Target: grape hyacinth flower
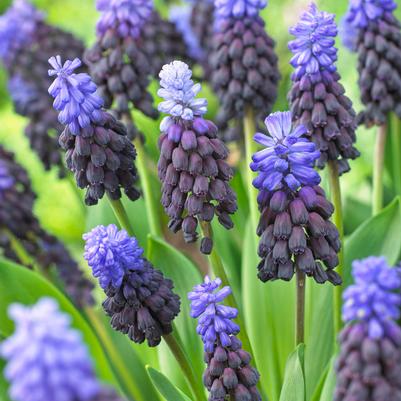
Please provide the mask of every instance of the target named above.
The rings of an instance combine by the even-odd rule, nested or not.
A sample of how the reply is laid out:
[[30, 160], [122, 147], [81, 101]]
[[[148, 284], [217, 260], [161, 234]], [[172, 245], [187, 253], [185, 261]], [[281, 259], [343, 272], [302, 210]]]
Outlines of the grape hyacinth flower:
[[393, 13], [397, 6], [395, 0], [362, 0], [358, 1], [351, 1], [345, 18], [347, 25], [351, 26], [356, 30], [355, 39], [358, 58], [359, 85], [362, 99], [365, 109], [358, 117], [359, 122], [369, 127], [373, 125], [382, 125], [386, 123], [388, 114], [393, 111], [401, 118], [401, 25]]
[[56, 268], [57, 275], [60, 279], [66, 292], [77, 306], [81, 308], [94, 302], [91, 293], [93, 286], [91, 282], [85, 278], [78, 265], [61, 242], [55, 237], [49, 234], [42, 228], [33, 211], [35, 196], [26, 170], [15, 162], [13, 154], [8, 152], [0, 145], [0, 247], [5, 257], [18, 263], [24, 264], [29, 268], [33, 267], [20, 259], [20, 255], [16, 254], [12, 244], [12, 236], [17, 240], [28, 254], [48, 272], [52, 267]]
[[236, 336], [240, 330], [239, 326], [232, 321], [238, 314], [238, 310], [227, 306], [222, 303], [227, 296], [231, 294], [231, 289], [227, 286], [219, 290], [222, 281], [218, 278], [212, 280], [206, 276], [203, 283], [194, 287], [192, 292], [188, 293], [188, 298], [191, 302], [191, 317], [198, 319], [197, 332], [202, 338], [204, 344], [206, 368], [203, 378], [204, 383], [209, 392], [209, 401], [222, 401], [229, 398], [236, 401], [247, 400], [252, 401], [261, 401], [261, 397], [256, 387], [259, 380], [259, 372], [250, 365], [251, 357], [249, 353], [242, 349], [242, 345]]
[[130, 238], [124, 230], [118, 231], [113, 224], [107, 227], [99, 226], [83, 236], [86, 242], [84, 256], [92, 270], [94, 276], [98, 279], [108, 298], [103, 303], [104, 310], [111, 319], [111, 324], [114, 329], [128, 335], [133, 342], [141, 343], [147, 340], [149, 346], [156, 346], [160, 343], [162, 335], [169, 335], [172, 331], [172, 322], [179, 312], [180, 308], [180, 298], [172, 292], [173, 284], [171, 280], [165, 278], [161, 272], [153, 267], [151, 263], [142, 256], [143, 252], [135, 238]]
[[80, 59], [68, 60], [62, 65], [61, 56], [49, 58], [52, 69], [49, 70], [49, 75], [56, 77], [48, 92], [54, 97], [54, 108], [59, 111], [59, 122], [66, 126], [59, 140], [61, 147], [66, 150], [66, 159], [68, 168], [74, 173], [78, 187], [87, 189], [85, 200], [86, 205], [95, 205], [106, 193], [111, 199], [116, 200], [121, 198], [121, 187], [129, 199], [136, 201], [140, 195], [135, 186], [137, 175], [135, 164], [136, 151], [134, 145], [128, 140], [126, 127], [102, 108], [104, 102], [96, 92], [97, 88], [87, 73], [76, 74], [74, 70], [81, 66]]
[[[183, 230], [185, 242], [195, 242], [197, 238], [197, 227], [199, 222], [208, 224], [217, 213], [219, 222], [227, 229], [233, 228], [233, 224], [230, 217], [237, 209], [236, 196], [228, 184], [233, 175], [232, 170], [227, 163], [228, 150], [221, 140], [217, 136], [217, 128], [211, 121], [205, 120], [203, 116], [207, 110], [207, 99], [195, 98], [202, 88], [200, 84], [194, 84], [191, 78], [192, 72], [186, 64], [180, 61], [175, 61], [164, 66], [160, 73], [160, 88], [157, 94], [164, 99], [159, 105], [159, 111], [170, 114], [161, 121], [161, 135], [159, 139], [160, 157], [158, 164], [158, 174], [162, 184], [162, 203], [169, 218], [169, 227], [174, 233]], [[206, 254], [210, 253], [213, 245], [212, 238], [204, 237], [201, 243], [201, 251]]]
[[212, 47], [209, 56], [212, 73], [211, 78], [212, 85], [220, 101], [220, 108], [217, 118], [218, 126], [223, 129], [227, 128], [229, 121], [238, 118], [244, 118], [246, 106], [252, 108], [257, 116], [270, 112], [277, 97], [277, 87], [280, 76], [277, 65], [278, 59], [274, 51], [275, 42], [265, 32], [265, 24], [259, 13], [268, 3], [263, 0], [215, 0], [215, 32], [211, 41]]
[[320, 177], [313, 167], [320, 154], [315, 144], [305, 137], [306, 127], [299, 125], [293, 129], [291, 112], [276, 112], [266, 118], [265, 123], [270, 136], [260, 133], [255, 134], [254, 140], [265, 147], [253, 155], [253, 161], [250, 166], [252, 170], [258, 172], [258, 176], [254, 179], [253, 184], [259, 191], [258, 200], [261, 215], [257, 233], [260, 237], [258, 253], [262, 259], [258, 267], [258, 277], [264, 282], [278, 279], [291, 280], [296, 269], [314, 278], [317, 283], [329, 281], [335, 285], [341, 284], [341, 278], [333, 269], [339, 264], [338, 255], [341, 246], [338, 231], [334, 224], [329, 220], [335, 208], [327, 199], [324, 190], [319, 186]]
[[337, 33], [337, 28], [334, 15], [319, 10], [313, 2], [307, 11], [303, 13], [297, 25], [289, 30], [295, 39], [289, 42], [289, 48], [294, 55], [291, 60], [291, 64], [295, 69], [292, 75], [293, 86], [289, 94], [289, 99], [295, 124], [304, 125], [307, 129], [306, 136], [310, 137], [320, 151], [320, 157], [317, 162], [318, 168], [324, 168], [327, 162], [333, 161], [337, 163], [339, 175], [350, 170], [348, 160], [357, 158], [359, 153], [355, 146], [356, 114], [352, 106], [352, 102], [345, 94], [345, 90], [340, 83], [340, 76], [335, 65], [337, 58], [337, 50], [334, 46]]
[[336, 366], [337, 380], [333, 401], [352, 400], [401, 400], [401, 330], [396, 321], [400, 318], [401, 296], [401, 273], [399, 268], [393, 268], [388, 265], [384, 257], [372, 257], [353, 262], [353, 274], [355, 281], [344, 293], [343, 320], [346, 325], [339, 336], [339, 341], [341, 350]]
[[7, 361], [4, 373], [5, 377], [10, 383], [9, 395], [15, 401], [42, 401], [48, 399], [54, 401], [123, 401], [113, 390], [102, 386], [96, 377], [92, 361], [87, 348], [83, 341], [81, 333], [71, 327], [71, 318], [66, 314], [60, 311], [57, 303], [54, 299], [44, 297], [31, 307], [16, 303], [9, 306], [8, 312], [15, 325], [15, 332], [0, 345], [0, 355]]
[[84, 46], [82, 42], [69, 33], [47, 24], [44, 19], [44, 14], [40, 12], [29, 2], [25, 0], [14, 0], [13, 4], [0, 18], [0, 57], [6, 69], [9, 79], [8, 89], [17, 113], [27, 118], [29, 122], [25, 129], [25, 133], [29, 140], [31, 148], [37, 153], [46, 170], [50, 170], [53, 166], [57, 167], [61, 178], [66, 173], [57, 139], [63, 128], [57, 119], [57, 112], [53, 109], [51, 99], [46, 92], [52, 81], [47, 75], [48, 64], [47, 60], [54, 54], [61, 54], [70, 59], [81, 57], [84, 51]]

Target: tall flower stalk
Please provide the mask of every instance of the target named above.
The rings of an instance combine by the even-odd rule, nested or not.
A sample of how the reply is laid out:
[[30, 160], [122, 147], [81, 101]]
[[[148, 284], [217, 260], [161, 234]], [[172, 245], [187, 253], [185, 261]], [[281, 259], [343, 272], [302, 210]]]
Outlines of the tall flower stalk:
[[[291, 77], [293, 84], [289, 96], [295, 125], [303, 125], [306, 129], [306, 135], [313, 141], [320, 152], [320, 156], [317, 161], [317, 165], [320, 169], [328, 165], [331, 196], [334, 207], [333, 220], [338, 229], [341, 241], [343, 242], [343, 224], [341, 190], [339, 178], [341, 174], [350, 171], [349, 160], [359, 157], [359, 152], [354, 145], [356, 138], [355, 132], [357, 127], [356, 116], [351, 100], [346, 96], [344, 87], [340, 83], [341, 78], [336, 68], [337, 54], [337, 49], [334, 45], [338, 31], [335, 21], [335, 15], [319, 10], [316, 5], [312, 3], [307, 11], [303, 13], [297, 25], [290, 29], [290, 33], [296, 38], [289, 42], [289, 48], [294, 55], [290, 63], [295, 69]], [[335, 320], [335, 334], [341, 328], [341, 307], [342, 287], [338, 286], [334, 292]], [[339, 252], [339, 264], [338, 273], [342, 275], [343, 255], [343, 248]]]
[[252, 184], [259, 190], [258, 201], [261, 214], [257, 233], [260, 237], [258, 253], [262, 259], [258, 267], [258, 278], [264, 282], [280, 279], [288, 281], [297, 273], [297, 299], [301, 304], [297, 306], [297, 342], [303, 341], [305, 289], [305, 275], [313, 277], [316, 282], [322, 284], [328, 281], [335, 285], [341, 284], [341, 277], [333, 270], [339, 263], [338, 253], [341, 247], [338, 230], [329, 220], [335, 208], [326, 198], [324, 191], [319, 185], [321, 176], [314, 170], [314, 165], [321, 155], [315, 144], [305, 137], [307, 130], [302, 124], [293, 129], [291, 112], [277, 112], [266, 118], [265, 123], [270, 136], [260, 133], [255, 133], [254, 140], [265, 147], [253, 155], [250, 167], [259, 174]]
[[377, 214], [383, 208], [383, 190], [384, 156], [388, 128], [387, 121], [393, 111], [401, 119], [401, 66], [398, 60], [401, 56], [401, 24], [393, 14], [398, 5], [392, 0], [380, 0], [370, 1], [364, 0], [359, 2], [350, 2], [349, 8], [345, 18], [346, 23], [355, 30], [355, 45], [353, 49], [358, 53], [358, 60], [359, 84], [362, 102], [366, 108], [359, 115], [359, 123], [364, 124], [368, 127], [377, 126], [377, 136], [374, 157], [373, 188], [373, 214]]

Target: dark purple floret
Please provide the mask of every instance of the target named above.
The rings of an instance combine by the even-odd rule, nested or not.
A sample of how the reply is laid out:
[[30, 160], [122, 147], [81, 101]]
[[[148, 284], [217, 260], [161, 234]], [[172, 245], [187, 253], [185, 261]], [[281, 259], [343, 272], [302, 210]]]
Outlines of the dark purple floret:
[[257, 370], [250, 365], [251, 357], [249, 353], [242, 349], [242, 345], [236, 336], [240, 330], [239, 326], [231, 320], [238, 316], [238, 311], [234, 308], [223, 305], [222, 302], [231, 292], [230, 286], [219, 289], [222, 281], [218, 278], [212, 280], [206, 275], [204, 283], [195, 286], [188, 296], [191, 303], [191, 317], [198, 319], [197, 333], [202, 336], [202, 341], [204, 342], [205, 354], [204, 358], [207, 366], [203, 376], [203, 382], [209, 393], [208, 401], [224, 401], [228, 400], [243, 401], [261, 401], [261, 397], [256, 387], [260, 376]]
[[315, 4], [311, 4], [308, 10], [302, 15], [298, 24], [289, 30], [296, 38], [289, 43], [289, 47], [294, 55], [290, 64], [296, 69], [292, 76], [293, 86], [288, 96], [294, 121], [298, 125], [303, 125], [307, 130], [305, 136], [310, 137], [320, 151], [320, 157], [316, 164], [320, 168], [324, 168], [327, 162], [336, 160], [340, 174], [350, 170], [348, 159], [354, 159], [359, 156], [359, 152], [354, 146], [356, 139], [355, 133], [356, 127], [356, 114], [352, 106], [352, 102], [345, 94], [345, 90], [340, 83], [340, 76], [336, 69], [337, 50], [334, 46], [337, 29], [333, 14], [319, 11]]
[[238, 18], [231, 17], [223, 20], [219, 20], [218, 27], [211, 41], [211, 49], [209, 54], [211, 73], [211, 83], [220, 101], [220, 109], [216, 119], [218, 126], [222, 129], [226, 129], [230, 120], [241, 119], [244, 115], [247, 106], [251, 107], [258, 117], [270, 113], [277, 96], [277, 87], [280, 76], [277, 65], [278, 59], [274, 51], [275, 42], [266, 34], [264, 22], [258, 15]]
[[344, 294], [343, 319], [346, 325], [339, 335], [339, 341], [341, 349], [336, 365], [337, 381], [333, 401], [353, 400], [370, 401], [401, 400], [401, 330], [396, 320], [400, 318], [401, 295], [400, 297], [401, 280], [400, 269], [388, 265], [384, 257], [370, 257], [363, 260], [353, 262], [353, 273], [355, 280], [355, 284], [349, 287]]
[[401, 25], [393, 13], [398, 5], [392, 0], [366, 0], [351, 3], [345, 18], [347, 24], [352, 26], [357, 32], [355, 40], [355, 48], [358, 55], [358, 61], [359, 83], [361, 98], [365, 108], [358, 117], [358, 122], [369, 127], [373, 125], [382, 125], [386, 123], [388, 114], [393, 111], [401, 118]]
[[135, 187], [137, 175], [134, 163], [136, 152], [134, 145], [128, 140], [126, 127], [102, 108], [103, 101], [96, 93], [97, 88], [88, 74], [84, 73], [77, 74], [73, 71], [82, 64], [78, 58], [73, 61], [67, 60], [63, 65], [59, 56], [49, 59], [53, 69], [49, 70], [49, 75], [56, 77], [48, 92], [54, 97], [54, 108], [59, 111], [59, 121], [66, 126], [59, 140], [61, 146], [66, 152], [67, 167], [73, 172], [79, 188], [86, 189], [85, 204], [94, 205], [106, 194], [114, 200], [121, 198], [121, 188], [131, 200], [137, 200], [140, 194]]
[[[217, 137], [217, 127], [210, 121], [202, 117], [207, 111], [207, 99], [195, 98], [201, 89], [200, 84], [194, 84], [191, 78], [192, 72], [185, 63], [177, 61], [164, 66], [160, 73], [161, 87], [157, 93], [165, 100], [159, 104], [159, 110], [170, 115], [164, 118], [161, 124], [161, 135], [159, 139], [160, 157], [158, 164], [158, 173], [162, 184], [162, 203], [170, 219], [169, 228], [175, 232], [183, 230], [185, 242], [195, 242], [198, 237], [197, 231], [198, 223], [210, 223], [216, 214], [219, 221], [225, 228], [230, 229], [233, 225], [230, 217], [237, 209], [236, 196], [228, 184], [233, 175], [232, 170], [226, 161], [228, 154], [228, 150], [221, 140]], [[213, 243], [210, 238], [204, 237], [201, 244], [201, 251], [207, 254], [211, 252]]]

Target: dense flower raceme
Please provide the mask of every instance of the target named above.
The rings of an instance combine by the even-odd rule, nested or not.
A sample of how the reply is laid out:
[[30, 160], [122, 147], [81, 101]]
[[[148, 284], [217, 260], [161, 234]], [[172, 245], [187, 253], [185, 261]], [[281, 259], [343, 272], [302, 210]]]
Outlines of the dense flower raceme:
[[136, 152], [134, 145], [128, 140], [126, 127], [102, 108], [103, 101], [96, 92], [97, 87], [92, 81], [90, 76], [85, 73], [77, 74], [73, 71], [81, 65], [80, 59], [68, 60], [63, 65], [60, 56], [50, 58], [49, 62], [53, 68], [49, 71], [49, 75], [56, 77], [48, 92], [54, 97], [54, 108], [59, 111], [59, 122], [66, 126], [59, 140], [60, 144], [66, 151], [67, 166], [74, 174], [79, 187], [87, 189], [85, 200], [87, 205], [94, 205], [103, 197], [105, 192], [113, 199], [119, 199], [121, 195], [121, 187], [131, 200], [138, 199], [139, 193], [135, 186], [137, 175], [134, 163]]
[[43, 268], [49, 272], [51, 268], [55, 267], [57, 274], [61, 281], [66, 292], [77, 306], [81, 307], [93, 303], [93, 299], [91, 295], [92, 285], [83, 275], [78, 265], [72, 258], [67, 250], [59, 240], [45, 231], [33, 213], [35, 195], [32, 190], [29, 178], [25, 169], [15, 162], [13, 155], [0, 147], [0, 247], [4, 256], [19, 263], [24, 263], [15, 252], [10, 234], [18, 241], [29, 255]]
[[5, 14], [0, 18], [0, 52], [4, 55], [2, 58], [9, 77], [9, 83], [8, 87], [16, 112], [28, 118], [29, 122], [25, 129], [25, 133], [29, 139], [31, 147], [38, 155], [46, 170], [56, 165], [59, 170], [60, 176], [64, 176], [65, 170], [57, 138], [62, 131], [62, 126], [57, 120], [57, 114], [53, 108], [51, 99], [47, 93], [47, 89], [52, 82], [47, 75], [48, 64], [47, 60], [54, 54], [62, 53], [66, 57], [71, 59], [82, 56], [84, 49], [83, 43], [72, 35], [58, 28], [51, 26], [44, 22], [43, 15], [33, 7], [31, 3], [24, 0], [15, 0], [13, 4]]
[[[89, 66], [91, 75], [98, 86], [100, 95], [104, 99], [106, 108], [110, 108], [114, 103], [119, 116], [127, 114], [132, 106], [138, 109], [146, 115], [152, 118], [157, 118], [158, 114], [153, 107], [153, 99], [147, 88], [150, 81], [150, 75], [156, 75], [165, 62], [172, 61], [175, 57], [182, 58], [186, 53], [186, 46], [181, 35], [171, 22], [163, 20], [153, 8], [152, 0], [116, 0], [110, 1], [98, 0], [98, 8], [102, 14], [98, 25], [97, 40], [93, 47], [86, 52], [85, 61]], [[128, 128], [130, 138], [138, 135], [137, 129], [131, 122]]]
[[361, 100], [366, 108], [358, 117], [359, 122], [368, 126], [385, 124], [388, 113], [394, 112], [401, 118], [401, 25], [392, 12], [397, 6], [393, 0], [361, 0], [350, 2], [350, 6], [345, 18], [347, 25], [352, 26], [355, 31], [355, 49], [358, 54], [359, 85], [361, 93]]
[[323, 190], [319, 185], [320, 177], [313, 168], [315, 161], [320, 157], [315, 144], [304, 137], [306, 129], [300, 125], [293, 129], [291, 112], [278, 112], [269, 116], [265, 122], [271, 137], [259, 133], [255, 134], [255, 141], [263, 145], [264, 149], [254, 154], [250, 168], [259, 173], [253, 184], [259, 190], [258, 201], [261, 214], [258, 230], [260, 238], [258, 253], [262, 259], [258, 267], [258, 276], [263, 282], [277, 279], [290, 280], [297, 269], [312, 277], [319, 283], [329, 281], [336, 285], [341, 284], [341, 277], [333, 270], [338, 264], [338, 252], [341, 246], [337, 229], [329, 220], [334, 210], [333, 206], [327, 199]]
[[180, 301], [178, 296], [173, 293], [173, 284], [171, 280], [165, 278], [161, 272], [155, 269], [149, 261], [142, 257], [143, 251], [135, 238], [130, 238], [124, 230], [118, 231], [114, 224], [107, 227], [99, 226], [83, 236], [86, 243], [84, 256], [92, 270], [94, 276], [98, 278], [101, 286], [105, 291], [107, 298], [103, 303], [103, 307], [106, 313], [111, 319], [111, 324], [114, 329], [126, 334], [134, 342], [141, 343], [146, 340], [150, 346], [156, 346], [161, 342], [161, 336], [172, 333], [172, 321], [178, 315], [180, 308]]
[[215, 3], [217, 20], [234, 18], [237, 19], [242, 19], [248, 17], [254, 17], [258, 16], [260, 10], [264, 9], [267, 4], [267, 0], [215, 0]]
[[[227, 128], [228, 122], [234, 119], [239, 119], [243, 117], [247, 106], [252, 107], [257, 116], [270, 112], [277, 97], [277, 87], [280, 76], [277, 65], [278, 59], [274, 51], [275, 42], [266, 34], [264, 20], [254, 13], [247, 13], [239, 18], [232, 15], [227, 18], [218, 19], [216, 23], [216, 30], [211, 41], [211, 49], [209, 54], [211, 73], [211, 83], [220, 101], [220, 109], [216, 121], [221, 129]], [[216, 15], [226, 9], [225, 2], [215, 3]], [[248, 5], [254, 3], [240, 0], [235, 2], [227, 1], [230, 5], [237, 4]]]
[[230, 286], [219, 289], [222, 281], [218, 278], [211, 280], [207, 275], [203, 283], [194, 287], [192, 292], [188, 293], [188, 298], [191, 302], [191, 317], [198, 319], [197, 331], [204, 343], [205, 357], [207, 368], [203, 377], [204, 384], [210, 392], [209, 401], [222, 401], [229, 398], [236, 401], [248, 400], [253, 401], [260, 401], [261, 397], [256, 387], [259, 378], [259, 374], [256, 369], [250, 366], [251, 357], [248, 352], [244, 351], [241, 343], [236, 337], [240, 330], [239, 326], [231, 320], [238, 316], [238, 311], [234, 308], [220, 304], [231, 292]]
[[304, 134], [310, 137], [320, 151], [321, 155], [317, 163], [318, 168], [323, 168], [328, 161], [336, 161], [340, 175], [350, 170], [348, 160], [357, 158], [360, 154], [355, 147], [356, 114], [352, 106], [351, 100], [346, 96], [343, 86], [339, 83], [340, 77], [335, 64], [337, 59], [337, 50], [334, 46], [337, 33], [337, 28], [334, 14], [319, 11], [315, 4], [311, 4], [308, 10], [302, 15], [298, 24], [289, 30], [296, 38], [288, 44], [294, 55], [290, 63], [296, 69], [292, 76], [293, 86], [289, 94], [289, 99], [295, 123], [305, 126], [308, 131]]
[[[198, 222], [210, 222], [216, 213], [221, 224], [228, 229], [232, 228], [233, 224], [229, 215], [237, 210], [236, 196], [228, 184], [234, 173], [225, 160], [228, 155], [228, 150], [217, 136], [217, 128], [211, 121], [205, 120], [202, 116], [207, 112], [207, 99], [195, 98], [201, 89], [200, 84], [194, 84], [191, 78], [192, 72], [185, 63], [178, 61], [174, 62], [164, 66], [160, 74], [160, 88], [157, 94], [164, 99], [159, 105], [159, 110], [170, 115], [164, 118], [161, 124], [161, 135], [159, 140], [160, 156], [158, 164], [158, 173], [162, 184], [162, 203], [170, 219], [169, 228], [175, 232], [183, 229], [185, 242], [193, 242], [197, 240], [197, 230]], [[201, 244], [201, 251], [207, 254], [211, 252], [213, 244], [211, 238], [204, 237]]]
[[347, 324], [340, 334], [339, 339], [341, 350], [337, 363], [337, 380], [334, 401], [351, 400], [401, 400], [401, 330], [396, 321], [400, 316], [401, 297], [400, 293], [401, 285], [401, 273], [399, 268], [391, 268], [383, 257], [370, 257], [353, 263], [353, 272], [355, 283], [344, 292], [343, 320]]
[[83, 341], [81, 333], [71, 327], [71, 320], [69, 316], [59, 310], [57, 302], [51, 298], [42, 298], [32, 306], [25, 306], [21, 304], [12, 304], [9, 308], [9, 315], [15, 324], [15, 332], [0, 345], [0, 355], [7, 361], [4, 373], [10, 384], [9, 395], [15, 401], [41, 401], [48, 399], [55, 401], [123, 401], [111, 389], [103, 388], [101, 384], [96, 377], [91, 359], [86, 346]]

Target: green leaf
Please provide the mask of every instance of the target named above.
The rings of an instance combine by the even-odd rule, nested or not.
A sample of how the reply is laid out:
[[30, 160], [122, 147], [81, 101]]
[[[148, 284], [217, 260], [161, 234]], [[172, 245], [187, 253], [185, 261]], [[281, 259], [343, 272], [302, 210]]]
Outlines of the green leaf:
[[3, 372], [5, 364], [1, 359], [0, 362], [0, 400], [3, 401], [11, 401], [9, 397], [8, 396], [8, 383], [5, 378]]
[[351, 267], [353, 260], [364, 258], [373, 255], [382, 255], [386, 257], [389, 264], [393, 265], [398, 261], [400, 256], [401, 242], [400, 230], [401, 224], [401, 204], [400, 197], [396, 197], [393, 202], [384, 209], [377, 215], [369, 219], [363, 224], [346, 240], [345, 247], [344, 284], [346, 286], [352, 283]]
[[335, 367], [335, 362], [336, 358], [337, 357], [333, 356], [330, 362], [330, 366], [327, 375], [323, 388], [320, 399], [320, 401], [332, 401], [333, 399], [334, 391], [336, 382]]
[[[205, 368], [203, 360], [203, 348], [200, 337], [196, 334], [196, 321], [190, 317], [190, 311], [189, 302], [187, 298], [187, 293], [192, 290], [193, 286], [200, 283], [202, 279], [200, 274], [193, 263], [187, 258], [170, 245], [160, 238], [149, 236], [148, 249], [148, 257], [154, 266], [162, 271], [166, 277], [172, 279], [174, 283], [174, 291], [181, 297], [181, 310], [179, 315], [174, 322], [178, 333], [194, 370], [195, 376], [199, 381], [199, 386], [202, 386], [202, 375]], [[181, 370], [175, 359], [166, 345], [163, 341], [158, 348], [161, 371], [176, 385], [190, 394], [188, 387]]]
[[306, 401], [305, 383], [304, 370], [303, 372], [305, 344], [300, 344], [288, 359], [285, 371], [284, 381], [283, 386], [280, 397], [279, 401]]
[[154, 386], [164, 398], [167, 401], [190, 401], [192, 400], [188, 397], [180, 390], [171, 383], [163, 374], [156, 370], [151, 367], [147, 366], [146, 368], [150, 378]]
[[95, 334], [82, 316], [62, 293], [49, 282], [30, 270], [0, 258], [0, 332], [7, 336], [11, 335], [13, 331], [13, 322], [8, 318], [7, 311], [9, 305], [16, 302], [28, 305], [34, 304], [41, 298], [45, 296], [52, 297], [59, 303], [60, 309], [69, 314], [72, 319], [72, 325], [81, 332], [95, 364], [96, 371], [99, 378], [104, 381], [117, 386], [114, 376], [101, 346]]
[[246, 329], [255, 353], [256, 364], [261, 376], [261, 385], [271, 401], [278, 401], [286, 362], [294, 347], [295, 291], [295, 280], [289, 283], [280, 281], [263, 283], [257, 278], [257, 268], [259, 261], [257, 254], [256, 236], [250, 231], [252, 226], [248, 225], [243, 248], [242, 263], [242, 300]]

